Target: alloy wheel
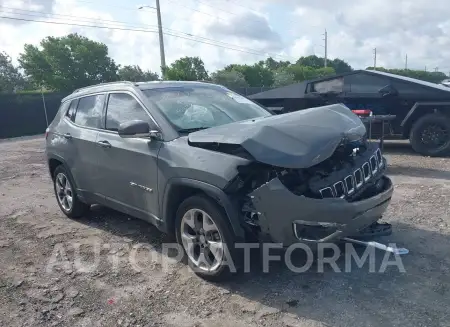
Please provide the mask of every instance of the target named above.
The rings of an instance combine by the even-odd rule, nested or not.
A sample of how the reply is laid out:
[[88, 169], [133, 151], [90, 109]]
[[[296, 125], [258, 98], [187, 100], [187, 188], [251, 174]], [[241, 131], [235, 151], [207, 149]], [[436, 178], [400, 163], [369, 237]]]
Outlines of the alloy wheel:
[[224, 258], [224, 243], [219, 229], [209, 214], [202, 210], [198, 209], [189, 209], [184, 215], [181, 220], [181, 226], [180, 230], [182, 243], [187, 255], [192, 263], [198, 268], [204, 271], [213, 272], [221, 266]]
[[58, 201], [61, 206], [66, 212], [70, 212], [72, 210], [73, 204], [73, 194], [72, 187], [69, 180], [65, 174], [63, 173], [58, 173], [55, 179], [55, 188]]

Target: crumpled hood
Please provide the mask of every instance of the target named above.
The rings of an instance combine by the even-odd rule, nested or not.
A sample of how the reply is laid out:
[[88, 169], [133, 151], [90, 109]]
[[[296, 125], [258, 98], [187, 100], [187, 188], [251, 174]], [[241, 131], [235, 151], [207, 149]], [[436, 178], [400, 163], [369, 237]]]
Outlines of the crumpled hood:
[[346, 106], [339, 104], [334, 104], [327, 106], [319, 107], [278, 115], [237, 122], [210, 128], [189, 134], [188, 138], [191, 145], [199, 146], [210, 143], [229, 144], [240, 145], [258, 161], [267, 164], [287, 168], [307, 168], [322, 162], [331, 156], [341, 142], [345, 140], [352, 141], [358, 141], [366, 134], [366, 128], [359, 118]]

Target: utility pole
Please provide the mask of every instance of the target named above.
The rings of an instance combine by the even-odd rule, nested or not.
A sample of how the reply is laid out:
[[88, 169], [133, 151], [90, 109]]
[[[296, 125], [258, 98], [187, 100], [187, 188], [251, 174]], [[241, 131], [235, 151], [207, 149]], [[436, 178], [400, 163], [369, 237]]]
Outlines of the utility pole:
[[164, 73], [164, 68], [166, 67], [165, 56], [164, 43], [162, 27], [161, 13], [160, 8], [160, 4], [159, 0], [156, 0], [156, 6], [158, 23], [159, 37], [160, 53], [161, 65], [161, 69]]
[[406, 53], [405, 60], [405, 70], [409, 69], [408, 68], [408, 56]]
[[147, 8], [156, 9], [157, 14], [158, 26], [159, 41], [160, 53], [161, 70], [163, 74], [161, 75], [164, 75], [164, 69], [166, 66], [165, 56], [164, 43], [161, 14], [160, 5], [160, 1], [156, 0], [156, 8], [148, 5], [144, 5], [137, 8], [140, 9]]
[[376, 70], [377, 53], [377, 49], [375, 48], [373, 49], [374, 57], [374, 70]]
[[427, 66], [425, 64], [425, 72], [427, 72]]
[[435, 68], [435, 72], [438, 72], [438, 69], [440, 68], [436, 67]]
[[325, 51], [324, 62], [324, 67], [327, 67], [327, 60], [328, 46], [328, 42], [327, 31], [325, 28], [324, 39], [325, 44], [324, 47]]

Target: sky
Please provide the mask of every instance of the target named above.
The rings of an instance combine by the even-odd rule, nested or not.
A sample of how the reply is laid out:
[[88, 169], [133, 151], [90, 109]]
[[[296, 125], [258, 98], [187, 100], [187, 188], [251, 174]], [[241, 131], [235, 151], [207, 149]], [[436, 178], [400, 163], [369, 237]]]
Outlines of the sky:
[[[339, 0], [160, 0], [167, 65], [183, 56], [198, 56], [203, 59], [206, 69], [211, 72], [232, 63], [253, 63], [271, 56], [275, 59], [295, 61], [300, 57], [314, 54], [324, 56], [324, 30], [328, 35], [328, 58], [342, 58], [356, 69], [373, 66], [374, 48], [377, 48], [377, 65], [389, 68], [405, 68], [406, 55], [408, 68], [433, 70], [437, 69], [450, 75], [450, 7], [447, 0]], [[142, 5], [155, 6], [155, 0], [0, 0], [0, 50], [10, 55], [15, 61], [23, 49], [24, 44], [38, 44], [46, 36], [62, 36], [75, 32], [104, 43], [109, 47], [109, 54], [119, 65], [136, 65], [159, 73], [160, 61], [156, 11], [152, 8], [138, 9]], [[55, 24], [33, 22], [28, 20], [36, 20], [59, 23]], [[93, 25], [98, 27], [75, 26], [66, 24]]]

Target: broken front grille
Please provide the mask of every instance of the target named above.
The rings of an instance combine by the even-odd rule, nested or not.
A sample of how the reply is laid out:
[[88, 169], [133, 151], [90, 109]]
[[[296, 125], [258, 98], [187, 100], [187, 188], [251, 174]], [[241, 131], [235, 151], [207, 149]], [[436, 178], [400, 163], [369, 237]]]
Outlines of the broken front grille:
[[350, 173], [342, 180], [335, 182], [331, 185], [320, 189], [319, 191], [323, 199], [324, 198], [345, 198], [354, 194], [363, 188], [366, 184], [370, 182], [384, 166], [384, 161], [380, 149], [377, 149], [373, 155], [369, 157], [369, 159]]

